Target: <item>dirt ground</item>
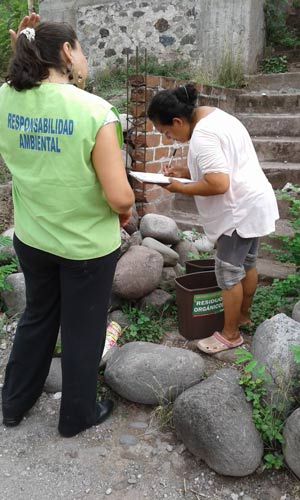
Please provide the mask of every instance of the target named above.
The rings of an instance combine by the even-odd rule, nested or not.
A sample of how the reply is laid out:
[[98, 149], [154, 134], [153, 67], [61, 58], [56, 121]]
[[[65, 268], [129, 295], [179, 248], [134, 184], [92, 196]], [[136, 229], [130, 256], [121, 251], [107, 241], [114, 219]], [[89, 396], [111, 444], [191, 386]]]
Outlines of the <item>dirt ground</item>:
[[[59, 394], [51, 395], [44, 393], [38, 402], [25, 419], [17, 428], [6, 428], [0, 424], [0, 500], [56, 500], [62, 498], [69, 500], [100, 500], [108, 498], [115, 500], [182, 500], [300, 500], [300, 482], [286, 469], [280, 472], [265, 471], [261, 468], [253, 475], [243, 478], [224, 477], [217, 474], [188, 452], [171, 427], [162, 428], [154, 407], [136, 404], [123, 400], [111, 392], [108, 387], [102, 386], [101, 392], [103, 396], [112, 396], [115, 401], [115, 408], [111, 417], [101, 425], [90, 429], [73, 438], [67, 439], [61, 438], [57, 431], [57, 425], [59, 409]], [[4, 371], [11, 346], [11, 338], [3, 335], [0, 339], [0, 387], [3, 383]], [[213, 363], [209, 364], [209, 370], [213, 370]]]

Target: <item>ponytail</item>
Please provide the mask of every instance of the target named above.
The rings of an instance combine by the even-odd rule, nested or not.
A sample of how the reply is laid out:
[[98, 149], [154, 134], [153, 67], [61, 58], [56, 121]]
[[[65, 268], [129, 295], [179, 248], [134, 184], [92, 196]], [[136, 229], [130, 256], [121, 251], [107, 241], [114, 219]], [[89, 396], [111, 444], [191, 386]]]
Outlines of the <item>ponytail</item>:
[[65, 23], [41, 23], [35, 30], [28, 28], [24, 29], [19, 35], [17, 39], [15, 53], [10, 63], [6, 80], [10, 86], [19, 91], [32, 88], [40, 85], [41, 81], [49, 76], [49, 69], [52, 68], [66, 75], [67, 70], [66, 65], [62, 59], [60, 51], [65, 42], [69, 42], [73, 49], [77, 41], [77, 37], [72, 27]]

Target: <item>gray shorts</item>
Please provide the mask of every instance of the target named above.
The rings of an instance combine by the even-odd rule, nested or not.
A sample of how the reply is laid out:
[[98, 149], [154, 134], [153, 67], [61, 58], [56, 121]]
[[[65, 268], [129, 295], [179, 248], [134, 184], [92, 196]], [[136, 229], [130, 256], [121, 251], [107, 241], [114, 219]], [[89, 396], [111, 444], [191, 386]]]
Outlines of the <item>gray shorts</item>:
[[222, 289], [229, 289], [242, 280], [245, 276], [247, 271], [256, 266], [256, 262], [259, 244], [259, 238], [241, 238], [235, 230], [231, 236], [223, 235], [216, 242], [217, 252], [215, 262], [215, 270], [218, 286]]

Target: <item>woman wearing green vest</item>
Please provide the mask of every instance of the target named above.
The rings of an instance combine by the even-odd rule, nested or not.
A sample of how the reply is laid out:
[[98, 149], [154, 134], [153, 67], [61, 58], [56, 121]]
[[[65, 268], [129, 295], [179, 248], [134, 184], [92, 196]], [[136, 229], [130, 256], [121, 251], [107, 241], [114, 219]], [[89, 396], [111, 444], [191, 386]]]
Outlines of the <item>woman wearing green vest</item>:
[[19, 322], [6, 372], [2, 395], [3, 424], [15, 427], [40, 396], [48, 373], [60, 325], [62, 342], [62, 396], [58, 429], [62, 436], [69, 437], [103, 421], [111, 412], [113, 405], [111, 400], [96, 402], [96, 392], [98, 368], [104, 345], [110, 292], [120, 245], [120, 224], [124, 226], [130, 218], [134, 195], [128, 182], [120, 151], [121, 129], [116, 110], [106, 101], [81, 89], [87, 74], [87, 63], [73, 29], [65, 23], [42, 23], [35, 28], [31, 18], [24, 21], [16, 39], [14, 56], [10, 64], [7, 81], [0, 89], [0, 152], [12, 174], [15, 221], [14, 245], [25, 277], [26, 289], [26, 308]]

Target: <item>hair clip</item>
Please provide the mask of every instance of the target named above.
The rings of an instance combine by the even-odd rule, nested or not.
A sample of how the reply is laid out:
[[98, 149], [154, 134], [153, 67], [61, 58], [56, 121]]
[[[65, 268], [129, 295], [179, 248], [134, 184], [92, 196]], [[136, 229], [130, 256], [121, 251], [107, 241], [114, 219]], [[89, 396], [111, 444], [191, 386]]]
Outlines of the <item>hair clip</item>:
[[180, 85], [179, 88], [183, 88], [185, 92], [187, 99], [189, 99], [189, 96], [185, 85]]
[[29, 41], [31, 42], [35, 40], [35, 30], [36, 29], [27, 27], [28, 28], [23, 29], [20, 33], [21, 34], [19, 35], [24, 34], [28, 40]]

